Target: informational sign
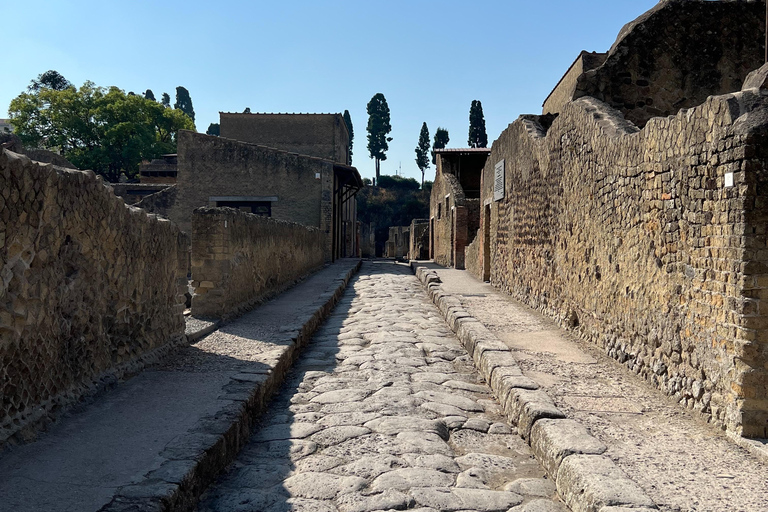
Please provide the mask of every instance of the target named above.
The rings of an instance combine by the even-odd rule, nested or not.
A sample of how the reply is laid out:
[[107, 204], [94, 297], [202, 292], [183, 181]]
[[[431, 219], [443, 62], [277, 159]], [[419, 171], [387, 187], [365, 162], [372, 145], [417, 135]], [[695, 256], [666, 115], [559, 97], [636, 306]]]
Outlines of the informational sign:
[[495, 164], [494, 183], [494, 201], [498, 201], [504, 198], [505, 192], [505, 160], [503, 159]]

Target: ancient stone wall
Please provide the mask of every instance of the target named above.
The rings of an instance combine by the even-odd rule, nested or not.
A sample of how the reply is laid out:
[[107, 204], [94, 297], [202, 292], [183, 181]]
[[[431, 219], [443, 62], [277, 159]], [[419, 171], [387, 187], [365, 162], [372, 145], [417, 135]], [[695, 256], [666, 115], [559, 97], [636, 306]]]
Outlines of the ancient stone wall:
[[225, 113], [221, 112], [220, 117], [220, 136], [236, 140], [270, 147], [286, 151], [320, 158], [347, 165], [351, 163], [348, 148], [349, 135], [341, 114], [311, 114]]
[[332, 193], [334, 176], [333, 163], [318, 158], [296, 154], [223, 138], [182, 131], [179, 136], [178, 149], [178, 177], [176, 199], [167, 212], [170, 219], [178, 223], [183, 230], [191, 233], [193, 209], [203, 206], [218, 206], [212, 198], [221, 197], [263, 198], [271, 201], [271, 218], [320, 228], [326, 235], [326, 260], [331, 260], [333, 198]]
[[[753, 90], [713, 97], [694, 109], [681, 111], [674, 117], [651, 119], [641, 131], [622, 118], [621, 114], [598, 100], [583, 98], [566, 105], [547, 131], [531, 117], [517, 120], [495, 141], [483, 175], [483, 201], [491, 204], [490, 229], [491, 284], [552, 315], [687, 407], [709, 414], [732, 432], [761, 437], [768, 436], [768, 201], [768, 91]], [[493, 202], [494, 165], [505, 160], [505, 198]], [[472, 272], [479, 276], [483, 243], [470, 249]], [[486, 216], [482, 215], [480, 233], [484, 232]]]
[[424, 260], [429, 259], [429, 219], [414, 219], [411, 223], [409, 231], [410, 237], [408, 255], [408, 259], [413, 260]]
[[582, 51], [543, 103], [543, 114], [560, 112], [565, 105], [574, 99], [574, 95], [579, 78], [582, 74], [603, 64], [607, 55], [606, 53], [591, 53]]
[[188, 239], [173, 223], [126, 205], [90, 171], [77, 171], [34, 162], [23, 156], [3, 150], [0, 154], [0, 444], [26, 428], [36, 426], [54, 411], [129, 371], [134, 371], [184, 339], [185, 322], [183, 317]]
[[653, 8], [623, 28], [603, 64], [580, 75], [573, 95], [574, 99], [586, 96], [597, 98], [622, 112], [628, 120], [642, 127], [651, 117], [672, 115], [680, 110], [702, 104], [708, 96], [739, 91], [748, 72], [762, 65], [764, 60], [765, 2], [690, 0], [663, 0]]
[[318, 229], [255, 215], [228, 208], [204, 208], [195, 209], [193, 218], [191, 268], [195, 293], [192, 303], [192, 311], [194, 315], [222, 318], [232, 317], [271, 297], [323, 265], [325, 237]]
[[461, 225], [461, 219], [466, 217], [464, 205], [465, 199], [463, 191], [456, 177], [452, 174], [442, 173], [438, 171], [430, 194], [431, 248], [431, 257], [436, 263], [446, 266], [452, 266], [456, 263], [456, 268], [463, 268], [463, 261], [458, 264], [454, 261], [456, 235], [455, 230], [458, 216]]
[[410, 232], [410, 226], [393, 226], [389, 228], [389, 237], [385, 244], [385, 252], [384, 256], [388, 258], [403, 259], [407, 259], [408, 257], [411, 237]]
[[375, 230], [375, 223], [359, 223], [360, 227], [360, 244], [361, 256], [364, 258], [372, 258], [376, 257]]

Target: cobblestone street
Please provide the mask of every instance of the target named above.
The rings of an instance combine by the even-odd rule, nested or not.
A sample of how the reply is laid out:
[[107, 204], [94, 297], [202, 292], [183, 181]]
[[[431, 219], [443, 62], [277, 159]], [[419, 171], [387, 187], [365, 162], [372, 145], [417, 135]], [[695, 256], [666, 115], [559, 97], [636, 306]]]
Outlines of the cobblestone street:
[[491, 392], [478, 375], [469, 357], [408, 268], [388, 262], [366, 262], [325, 324], [316, 333], [254, 431], [250, 443], [220, 480], [203, 495], [198, 511], [247, 511], [362, 512], [387, 510], [561, 512], [568, 510], [557, 500], [555, 488], [516, 431], [507, 424]]

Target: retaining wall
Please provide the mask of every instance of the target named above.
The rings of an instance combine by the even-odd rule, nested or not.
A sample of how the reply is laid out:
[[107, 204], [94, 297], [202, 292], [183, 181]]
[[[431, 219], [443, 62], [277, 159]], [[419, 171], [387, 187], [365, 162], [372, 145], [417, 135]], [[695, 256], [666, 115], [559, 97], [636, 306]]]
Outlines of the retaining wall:
[[271, 297], [323, 265], [324, 259], [325, 236], [319, 229], [251, 214], [228, 208], [212, 208], [205, 207], [194, 210], [192, 222], [192, 248], [191, 265], [195, 295], [192, 302], [192, 311], [196, 316], [226, 318], [234, 316]]
[[188, 239], [173, 223], [124, 204], [93, 172], [72, 170], [34, 162], [21, 155], [4, 150], [0, 154], [0, 443], [29, 431], [51, 413], [152, 360], [184, 338], [185, 321], [183, 317]]
[[[620, 113], [594, 98], [582, 98], [566, 105], [548, 130], [531, 115], [511, 124], [495, 142], [483, 174], [483, 204], [491, 204], [489, 245], [480, 235], [469, 249], [467, 262], [475, 276], [482, 276], [483, 251], [491, 251], [491, 283], [579, 332], [685, 406], [706, 413], [735, 433], [759, 437], [768, 437], [768, 139], [768, 92], [755, 89], [709, 98], [703, 105], [667, 118], [652, 118], [642, 131], [624, 119]], [[505, 198], [493, 201], [494, 165], [505, 160]], [[486, 228], [483, 214], [479, 234]]]

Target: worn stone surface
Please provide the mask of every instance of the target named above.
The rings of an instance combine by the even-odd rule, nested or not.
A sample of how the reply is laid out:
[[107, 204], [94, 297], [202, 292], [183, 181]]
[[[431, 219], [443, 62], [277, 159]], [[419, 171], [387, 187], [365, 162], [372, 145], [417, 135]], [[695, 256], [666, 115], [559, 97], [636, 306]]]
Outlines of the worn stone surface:
[[0, 445], [26, 428], [27, 437], [56, 410], [116, 383], [123, 375], [140, 370], [147, 362], [155, 362], [183, 339], [185, 326], [183, 315], [189, 240], [174, 224], [123, 204], [92, 171], [77, 171], [34, 162], [23, 156], [1, 149], [0, 158], [0, 344]]
[[[326, 325], [321, 328], [289, 376], [286, 387], [278, 395], [245, 450], [218, 483], [207, 491], [198, 509], [202, 512], [229, 510], [240, 502], [251, 509], [277, 507], [291, 497], [318, 500], [329, 510], [373, 512], [387, 510], [506, 511], [515, 506], [543, 498], [539, 488], [520, 486], [520, 493], [503, 489], [508, 483], [521, 479], [541, 479], [546, 475], [529, 448], [511, 428], [500, 429], [505, 420], [470, 360], [407, 268], [396, 264], [367, 262]], [[321, 429], [288, 445], [270, 447], [262, 433], [282, 429], [291, 436], [310, 432], [308, 422]], [[299, 442], [314, 442], [314, 449], [291, 450]], [[423, 405], [438, 404], [451, 407], [446, 412]], [[458, 409], [462, 416], [444, 415]], [[549, 495], [549, 502], [558, 503], [555, 495]], [[491, 425], [496, 425], [496, 433], [489, 433]]]
[[572, 454], [585, 454], [602, 455], [607, 449], [606, 445], [590, 435], [582, 424], [574, 420], [566, 419], [542, 419], [534, 424], [531, 431], [530, 440], [531, 447], [538, 460], [540, 460], [551, 477], [555, 478], [560, 464], [564, 458]]

